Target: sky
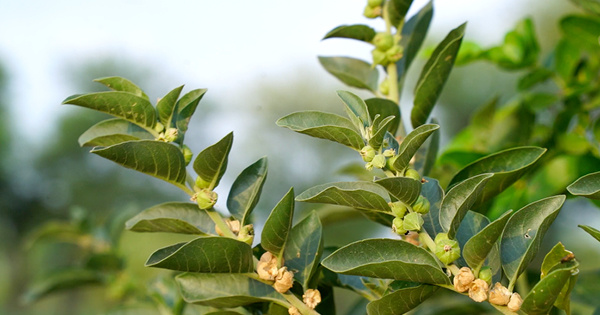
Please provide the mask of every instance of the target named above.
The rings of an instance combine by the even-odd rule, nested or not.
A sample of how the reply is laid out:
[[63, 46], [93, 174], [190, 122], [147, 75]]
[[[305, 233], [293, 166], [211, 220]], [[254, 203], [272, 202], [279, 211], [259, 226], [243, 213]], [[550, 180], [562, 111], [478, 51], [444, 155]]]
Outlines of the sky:
[[[316, 55], [350, 55], [369, 60], [371, 46], [347, 40], [320, 41], [323, 35], [338, 25], [364, 23], [382, 29], [382, 21], [372, 21], [361, 16], [366, 0], [315, 0], [289, 1], [283, 0], [175, 1], [107, 0], [102, 1], [60, 0], [53, 1], [33, 0], [0, 0], [0, 59], [6, 64], [12, 80], [10, 97], [13, 117], [19, 117], [19, 122], [36, 128], [27, 128], [26, 136], [32, 139], [52, 128], [58, 116], [69, 110], [58, 105], [67, 95], [81, 91], [69, 91], [60, 73], [69, 62], [97, 55], [114, 54], [141, 61], [156, 67], [173, 78], [173, 87], [184, 83], [191, 87], [208, 87], [213, 93], [231, 101], [244, 101], [237, 92], [258, 78], [291, 76], [299, 66], [321, 72]], [[567, 0], [435, 0], [435, 16], [428, 35], [438, 41], [452, 28], [468, 20], [466, 40], [475, 40], [485, 46], [500, 42], [504, 33], [524, 16], [541, 14], [550, 6], [565, 6]], [[415, 0], [409, 16], [427, 2], [422, 0]]]

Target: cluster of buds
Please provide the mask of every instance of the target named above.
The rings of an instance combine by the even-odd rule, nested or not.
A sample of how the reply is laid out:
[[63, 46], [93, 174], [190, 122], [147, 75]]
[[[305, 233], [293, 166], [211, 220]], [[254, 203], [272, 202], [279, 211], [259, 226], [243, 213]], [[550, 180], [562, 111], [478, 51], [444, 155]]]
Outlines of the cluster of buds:
[[160, 134], [159, 135], [157, 139], [159, 141], [169, 142], [173, 142], [177, 140], [179, 136], [179, 132], [177, 128], [166, 128], [161, 123], [157, 123], [154, 129], [156, 131]]
[[368, 18], [373, 19], [378, 17], [382, 15], [382, 8], [383, 0], [368, 0], [367, 5], [364, 10], [363, 15]]
[[368, 146], [363, 147], [359, 152], [362, 158], [366, 163], [365, 168], [370, 171], [374, 168], [382, 169], [386, 167], [388, 158], [395, 156], [395, 150], [391, 149], [386, 150], [379, 154], [372, 146], [366, 145]]
[[372, 40], [372, 44], [376, 47], [371, 51], [373, 61], [373, 65], [380, 65], [385, 66], [390, 63], [394, 63], [401, 59], [403, 55], [403, 50], [402, 46], [398, 45], [392, 34], [385, 32], [378, 32]]
[[257, 265], [257, 273], [260, 279], [268, 281], [274, 281], [273, 287], [280, 293], [284, 293], [288, 291], [293, 285], [293, 273], [287, 270], [287, 267], [278, 268], [277, 259], [273, 254], [269, 252], [265, 252], [261, 257]]
[[[250, 245], [252, 245], [254, 238], [254, 233], [253, 224], [249, 224], [242, 227], [239, 220], [234, 220], [226, 219], [225, 222], [228, 228], [237, 238], [237, 239]], [[218, 235], [224, 236], [223, 231], [218, 227], [220, 226], [215, 226], [215, 230]]]
[[[486, 300], [495, 305], [506, 306], [511, 312], [517, 312], [520, 308], [523, 301], [519, 293], [512, 293], [500, 283], [496, 283], [490, 291], [488, 296], [489, 285], [488, 284], [491, 280], [491, 272], [487, 269], [482, 270], [479, 274], [480, 278], [476, 279], [471, 269], [463, 266], [455, 276], [453, 281], [455, 290], [462, 293], [467, 292], [470, 298], [476, 302], [482, 302]], [[484, 278], [488, 278], [488, 272], [489, 274], [489, 280]]]
[[417, 200], [410, 206], [406, 205], [402, 201], [390, 202], [389, 205], [395, 217], [392, 224], [392, 230], [399, 235], [405, 235], [410, 231], [420, 231], [424, 223], [422, 215], [428, 213], [430, 208], [430, 203], [425, 197], [419, 196]]

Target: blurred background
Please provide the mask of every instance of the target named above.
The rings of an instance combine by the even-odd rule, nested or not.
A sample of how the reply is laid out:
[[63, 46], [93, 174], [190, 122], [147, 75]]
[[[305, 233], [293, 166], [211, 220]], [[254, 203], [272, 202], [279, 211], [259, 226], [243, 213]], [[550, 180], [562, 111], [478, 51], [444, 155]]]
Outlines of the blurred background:
[[[120, 221], [114, 218], [121, 216], [128, 217], [150, 206], [173, 200], [185, 201], [187, 197], [165, 183], [119, 167], [79, 147], [77, 137], [105, 115], [60, 103], [71, 94], [104, 90], [91, 79], [106, 76], [123, 76], [141, 86], [153, 101], [177, 86], [185, 84], [184, 92], [198, 88], [209, 88], [187, 131], [188, 144], [196, 154], [233, 130], [235, 137], [227, 172], [217, 192], [223, 197], [239, 172], [262, 156], [268, 156], [270, 169], [263, 195], [255, 213], [262, 223], [268, 212], [292, 185], [298, 193], [313, 185], [343, 179], [337, 172], [340, 166], [359, 159], [358, 155], [339, 145], [293, 133], [274, 124], [277, 119], [293, 111], [312, 109], [342, 113], [342, 107], [334, 91], [347, 88], [321, 68], [316, 56], [347, 55], [370, 61], [370, 45], [343, 39], [319, 41], [328, 31], [341, 24], [367, 24], [383, 30], [383, 22], [368, 20], [362, 16], [365, 0], [245, 1], [148, 1], [132, 0], [76, 1], [2, 0], [0, 4], [0, 241], [0, 314], [101, 314], [114, 308], [119, 302], [97, 287], [57, 294], [32, 304], [24, 304], [23, 295], [30, 284], [78, 258], [71, 245], [45, 245], [30, 241], [33, 228], [51, 220], [72, 220], [84, 215], [94, 225]], [[543, 55], [548, 53], [559, 38], [557, 22], [561, 16], [578, 9], [566, 0], [436, 0], [434, 17], [424, 48], [434, 47], [451, 29], [468, 20], [466, 39], [484, 47], [499, 44], [518, 21], [528, 16], [533, 19]], [[433, 115], [441, 122], [442, 146], [467, 124], [473, 110], [497, 94], [504, 103], [516, 95], [515, 80], [521, 73], [505, 72], [488, 63], [478, 62], [454, 69]], [[600, 213], [586, 202], [575, 200], [568, 202], [547, 237], [548, 247], [560, 240], [582, 259], [582, 270], [600, 260], [600, 246], [575, 226], [578, 222], [600, 227]], [[118, 244], [131, 278], [126, 283], [141, 286], [164, 271], [142, 267], [151, 251], [187, 238], [165, 234], [136, 234], [124, 231]], [[343, 224], [328, 223], [325, 239], [327, 245], [341, 245], [353, 240], [388, 233], [369, 221], [359, 219]], [[401, 103], [405, 114], [410, 109], [415, 82], [426, 59], [421, 56], [411, 68]], [[424, 5], [426, 1], [415, 0], [409, 16]], [[301, 210], [312, 209], [310, 205], [297, 205]]]

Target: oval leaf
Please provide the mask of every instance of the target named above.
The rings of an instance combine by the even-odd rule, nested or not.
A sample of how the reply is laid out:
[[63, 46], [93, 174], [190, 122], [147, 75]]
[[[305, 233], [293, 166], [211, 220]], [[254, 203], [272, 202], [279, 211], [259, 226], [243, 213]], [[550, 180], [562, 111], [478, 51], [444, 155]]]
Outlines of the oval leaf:
[[581, 177], [566, 188], [572, 194], [577, 196], [581, 196], [596, 200], [600, 200], [600, 172], [595, 172]]
[[387, 6], [388, 10], [388, 14], [390, 21], [393, 26], [397, 28], [401, 28], [400, 24], [404, 19], [409, 8], [414, 0], [390, 0]]
[[156, 105], [156, 109], [158, 113], [158, 117], [161, 123], [167, 128], [172, 127], [172, 119], [176, 110], [176, 102], [183, 88], [183, 84], [182, 86], [176, 88], [172, 90], [159, 100]]
[[411, 17], [405, 24], [401, 32], [401, 37], [400, 46], [404, 47], [404, 52], [403, 56], [396, 64], [398, 68], [398, 79], [401, 84], [404, 81], [405, 75], [417, 54], [427, 34], [433, 15], [434, 8], [433, 7], [433, 1], [429, 1], [419, 12]]
[[371, 118], [369, 114], [367, 106], [363, 99], [356, 95], [348, 91], [337, 90], [337, 94], [343, 102], [345, 106], [345, 110], [350, 119], [355, 126], [358, 130], [362, 130], [367, 127], [371, 126]]
[[114, 91], [106, 92], [91, 93], [68, 98], [62, 103], [76, 105], [92, 109], [112, 115], [116, 117], [124, 119], [140, 126], [148, 130], [152, 130], [157, 121], [154, 108], [148, 100], [142, 97], [127, 92]]
[[439, 125], [427, 124], [428, 125], [423, 125], [415, 129], [405, 137], [399, 147], [398, 152], [398, 157], [395, 161], [393, 165], [395, 169], [399, 172], [403, 172], [409, 165], [412, 158], [416, 153], [420, 147], [427, 139], [433, 132], [439, 129]]
[[92, 126], [79, 137], [78, 141], [81, 146], [109, 146], [127, 141], [136, 140], [154, 140], [154, 136], [144, 129], [123, 119], [117, 118], [102, 121]]
[[144, 140], [139, 141], [130, 141], [99, 149], [93, 149], [91, 152], [117, 163], [123, 166], [155, 177], [166, 181], [180, 187], [185, 187], [186, 173], [184, 156], [179, 149], [173, 145], [163, 142]]
[[581, 228], [586, 232], [596, 239], [596, 240], [600, 241], [600, 231], [596, 229], [589, 226], [583, 225], [577, 225]]
[[472, 237], [464, 244], [464, 248], [462, 251], [462, 256], [470, 267], [477, 270], [482, 266], [489, 253], [490, 253], [499, 239], [510, 217], [512, 210], [509, 210], [496, 220], [488, 225]]
[[433, 238], [439, 233], [444, 232], [440, 224], [439, 217], [439, 213], [442, 201], [444, 197], [444, 193], [439, 183], [436, 179], [425, 177], [426, 181], [422, 186], [421, 190], [421, 194], [430, 202], [430, 211], [426, 214], [422, 215], [424, 222], [423, 226], [426, 232]]
[[316, 111], [303, 111], [290, 114], [281, 118], [277, 122], [278, 126], [287, 128], [293, 131], [305, 134], [314, 137], [333, 141], [347, 146], [356, 150], [360, 150], [364, 146], [364, 142], [362, 138], [351, 121], [345, 118], [334, 114]]
[[527, 172], [533, 165], [546, 151], [546, 149], [535, 147], [520, 147], [502, 151], [482, 158], [468, 165], [456, 174], [449, 183], [449, 188], [461, 181], [474, 176], [485, 173], [493, 173], [494, 175], [488, 182], [472, 208], [475, 209], [498, 194], [503, 191], [511, 185]]
[[264, 225], [261, 236], [261, 242], [262, 248], [270, 252], [279, 257], [280, 257], [283, 249], [286, 245], [290, 231], [292, 227], [292, 223], [295, 203], [294, 202], [294, 191], [292, 187], [285, 196], [278, 203], [271, 212]]
[[376, 184], [380, 185], [386, 189], [390, 194], [399, 200], [408, 205], [412, 205], [418, 198], [421, 192], [421, 182], [408, 177], [390, 177], [375, 181]]
[[467, 212], [475, 202], [492, 176], [492, 174], [482, 174], [466, 180], [453, 187], [445, 196], [440, 209], [440, 225], [448, 234], [448, 238], [454, 238], [455, 234]]
[[559, 296], [561, 291], [569, 281], [572, 271], [569, 269], [560, 269], [552, 272], [538, 282], [531, 291], [525, 298], [521, 307], [522, 311], [529, 315], [544, 315], [549, 313], [554, 303]]
[[490, 221], [487, 217], [479, 213], [474, 212], [469, 210], [465, 216], [457, 230], [455, 238], [459, 243], [461, 253], [461, 257], [455, 263], [459, 266], [468, 266], [464, 258], [464, 247], [468, 240], [478, 233], [488, 225]]
[[315, 211], [312, 211], [308, 216], [293, 227], [289, 235], [284, 251], [284, 262], [288, 269], [294, 271], [294, 278], [303, 286], [305, 290], [308, 289], [308, 283], [311, 277], [317, 268], [322, 251], [322, 225]]
[[209, 183], [208, 189], [213, 190], [219, 183], [226, 170], [228, 161], [228, 157], [233, 141], [233, 132], [231, 132], [218, 142], [213, 145], [208, 147], [198, 154], [193, 165], [195, 171], [204, 182]]
[[231, 214], [237, 219], [241, 221], [242, 226], [248, 224], [252, 212], [259, 200], [265, 180], [267, 176], [267, 158], [263, 157], [256, 162], [244, 169], [236, 179], [233, 184], [229, 193], [227, 201], [227, 206]]
[[370, 146], [376, 150], [380, 149], [384, 141], [385, 136], [388, 131], [388, 125], [394, 120], [395, 116], [389, 116], [381, 120], [378, 119], [381, 116], [376, 116], [378, 121], [373, 120], [373, 125], [372, 127], [373, 133], [371, 137], [368, 142]]
[[418, 127], [426, 122], [440, 94], [451, 71], [464, 35], [466, 22], [450, 32], [442, 42], [438, 45], [425, 65], [415, 88], [415, 93], [414, 106], [411, 113], [411, 121], [414, 128]]
[[[207, 89], [196, 89], [187, 93], [178, 100], [176, 104], [177, 114], [177, 118], [173, 117], [172, 121], [175, 121], [175, 124], [181, 134], [184, 134], [188, 128], [189, 122], [197, 107], [200, 101], [204, 95], [207, 91]], [[170, 126], [175, 127], [172, 122]]]
[[387, 202], [390, 202], [388, 194], [386, 190], [377, 184], [370, 182], [362, 182], [338, 182], [319, 185], [308, 189], [296, 197], [296, 201], [316, 203], [322, 203], [340, 205], [352, 207], [356, 209], [388, 213], [392, 212]]
[[318, 56], [319, 61], [325, 70], [349, 86], [368, 90], [373, 92], [377, 91], [378, 87], [379, 73], [377, 69], [372, 68], [370, 64], [362, 60], [348, 57], [330, 57]]
[[369, 239], [356, 242], [341, 248], [322, 261], [322, 265], [336, 273], [370, 277], [436, 284], [450, 284], [449, 279], [439, 266], [436, 260], [431, 253], [422, 248], [401, 240], [383, 239]]
[[210, 233], [214, 233], [214, 223], [205, 211], [201, 211], [196, 204], [176, 202], [169, 202], [146, 209], [126, 222], [126, 229], [137, 232], [162, 232], [205, 235]]
[[219, 308], [232, 308], [246, 305], [258, 302], [276, 302], [281, 303], [285, 301], [282, 297], [273, 287], [269, 285], [240, 274], [210, 274], [185, 273], [178, 275], [175, 279], [179, 286], [183, 298], [187, 303], [191, 303]]
[[366, 25], [359, 24], [355, 25], [342, 25], [335, 28], [329, 32], [324, 36], [323, 40], [330, 38], [346, 38], [358, 40], [370, 43], [374, 37], [376, 33], [374, 29]]
[[181, 243], [169, 246], [158, 250], [151, 254], [146, 263], [146, 267], [155, 267], [180, 271], [206, 273], [246, 273], [254, 271], [252, 249], [248, 244], [231, 238], [213, 236], [196, 238], [188, 243]]
[[536, 255], [538, 251], [544, 235], [558, 214], [565, 200], [564, 194], [543, 199], [530, 204], [515, 212], [509, 220], [503, 232], [500, 246], [502, 266], [505, 273], [509, 281], [509, 289], [512, 289], [518, 277], [526, 268]]
[[407, 287], [386, 295], [379, 300], [371, 301], [367, 306], [367, 315], [402, 315], [413, 309], [426, 300], [434, 293], [436, 292], [439, 287], [426, 284], [416, 284], [416, 286]]
[[114, 76], [112, 77], [106, 77], [95, 79], [92, 81], [100, 83], [113, 90], [116, 91], [128, 92], [140, 97], [147, 99], [149, 99], [147, 95], [143, 92], [144, 91], [132, 82], [127, 79], [120, 77]]
[[400, 109], [397, 103], [393, 101], [387, 99], [379, 98], [373, 98], [365, 100], [371, 120], [373, 120], [377, 114], [383, 117], [395, 116], [391, 122], [387, 127], [387, 131], [388, 131], [392, 134], [396, 134], [401, 120], [401, 116]]

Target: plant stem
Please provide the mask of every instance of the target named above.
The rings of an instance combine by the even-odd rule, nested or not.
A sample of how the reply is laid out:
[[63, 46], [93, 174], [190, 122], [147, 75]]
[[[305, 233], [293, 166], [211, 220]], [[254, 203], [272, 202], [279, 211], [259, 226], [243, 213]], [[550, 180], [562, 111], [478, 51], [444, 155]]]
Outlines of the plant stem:
[[[521, 296], [525, 296], [529, 293], [530, 289], [529, 284], [527, 278], [526, 272], [525, 272], [519, 276], [516, 283], [517, 290]], [[512, 288], [508, 289], [512, 292]]]
[[194, 180], [189, 172], [187, 172], [186, 177], [186, 181], [188, 185], [191, 189], [193, 189], [195, 185], [195, 181]]
[[210, 217], [216, 225], [222, 232], [226, 237], [232, 238], [236, 239], [236, 237], [229, 227], [227, 225], [220, 214], [218, 212], [211, 208], [212, 209], [207, 209], [205, 210]]
[[420, 232], [419, 235], [421, 239], [423, 239], [426, 245], [432, 253], [436, 251], [436, 245], [432, 238], [426, 233], [428, 232]]

